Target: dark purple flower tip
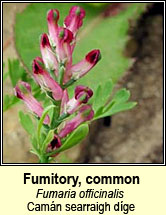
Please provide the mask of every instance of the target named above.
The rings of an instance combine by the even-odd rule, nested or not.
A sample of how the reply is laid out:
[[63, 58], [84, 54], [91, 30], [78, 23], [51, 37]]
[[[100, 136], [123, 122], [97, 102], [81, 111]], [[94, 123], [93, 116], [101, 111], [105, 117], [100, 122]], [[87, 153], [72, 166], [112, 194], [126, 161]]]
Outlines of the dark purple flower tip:
[[69, 30], [65, 28], [59, 28], [59, 38], [62, 40], [64, 41], [62, 42], [71, 43], [73, 39], [73, 33]]
[[51, 9], [53, 10], [49, 10], [47, 14], [47, 21], [50, 23], [55, 22], [53, 23], [57, 23], [59, 19], [59, 11], [56, 9]]
[[43, 48], [48, 47], [50, 47], [50, 43], [48, 37], [46, 33], [44, 33], [43, 35], [42, 33], [41, 40], [41, 45]]
[[91, 64], [95, 65], [101, 58], [100, 50], [93, 50], [86, 55], [86, 60]]
[[17, 98], [22, 99], [23, 99], [23, 95], [22, 95], [21, 91], [17, 85], [16, 85], [14, 89], [14, 93]]
[[[48, 144], [47, 149], [46, 151], [49, 152], [51, 152], [61, 147], [62, 144], [60, 138], [56, 135], [54, 135], [54, 139], [51, 141], [52, 142]], [[52, 155], [53, 157], [57, 155], [56, 153], [56, 155]]]
[[43, 74], [43, 70], [42, 66], [43, 60], [42, 60], [38, 57], [34, 59], [33, 62], [32, 66], [33, 70], [33, 73], [36, 74]]
[[24, 94], [29, 93], [31, 93], [31, 87], [28, 83], [23, 81], [19, 81], [17, 85], [16, 85], [14, 89], [15, 93], [15, 97], [16, 96], [21, 99], [25, 98], [24, 97]]
[[89, 88], [85, 86], [80, 85], [76, 87], [75, 90], [75, 99], [77, 100], [81, 100], [82, 103], [87, 103], [89, 99], [93, 96], [93, 91]]
[[88, 121], [92, 119], [94, 116], [94, 112], [91, 105], [85, 105], [81, 107], [79, 111], [79, 112], [83, 117], [84, 118], [86, 119], [83, 121]]

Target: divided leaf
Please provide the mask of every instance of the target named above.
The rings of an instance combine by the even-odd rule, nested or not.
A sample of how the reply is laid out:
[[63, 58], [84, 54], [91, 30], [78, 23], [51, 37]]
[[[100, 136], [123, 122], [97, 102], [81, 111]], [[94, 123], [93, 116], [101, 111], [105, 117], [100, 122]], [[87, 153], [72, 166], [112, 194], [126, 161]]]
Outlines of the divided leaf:
[[95, 93], [93, 103], [93, 108], [95, 112], [95, 114], [102, 110], [103, 107], [104, 109], [104, 106], [107, 102], [111, 95], [113, 87], [113, 83], [111, 79], [108, 81], [107, 81], [103, 87], [100, 84], [98, 87]]
[[111, 107], [112, 108], [100, 116], [100, 118], [106, 117], [107, 116], [111, 116], [116, 113], [124, 111], [129, 110], [136, 106], [137, 103], [135, 102], [129, 102], [125, 103], [121, 103], [117, 104], [116, 103]]
[[125, 102], [129, 99], [130, 95], [130, 91], [125, 89], [125, 88], [118, 90], [115, 94], [113, 98], [114, 101], [116, 101], [116, 103], [120, 103]]
[[95, 115], [94, 120], [97, 119], [112, 115], [119, 112], [131, 109], [138, 103], [134, 102], [127, 102], [130, 97], [130, 92], [124, 88], [119, 90], [115, 93], [115, 94], [110, 102], [104, 107], [102, 109], [99, 113], [99, 110]]

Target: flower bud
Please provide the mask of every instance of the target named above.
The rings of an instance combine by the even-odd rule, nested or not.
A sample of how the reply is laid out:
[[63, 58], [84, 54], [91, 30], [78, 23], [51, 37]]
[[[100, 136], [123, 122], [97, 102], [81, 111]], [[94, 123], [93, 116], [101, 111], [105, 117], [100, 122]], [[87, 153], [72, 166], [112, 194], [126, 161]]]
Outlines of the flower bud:
[[72, 78], [76, 80], [82, 77], [83, 76], [94, 67], [101, 58], [100, 51], [101, 50], [93, 50], [87, 54], [83, 60], [76, 64], [71, 67]]
[[66, 123], [64, 127], [59, 133], [59, 137], [63, 138], [65, 137], [74, 130], [82, 123], [86, 121], [88, 121], [92, 119], [94, 115], [94, 111], [93, 111], [91, 106], [89, 105], [85, 105], [81, 107], [78, 114], [72, 119], [66, 122]]
[[82, 26], [83, 22], [83, 18], [85, 17], [85, 13], [84, 9], [78, 6], [74, 6], [70, 9], [69, 14], [65, 19], [64, 23], [67, 28], [72, 32], [73, 32], [74, 37], [75, 36], [81, 26]]
[[52, 78], [49, 73], [42, 68], [37, 59], [40, 59], [38, 58], [33, 61], [33, 73], [34, 77], [37, 82], [41, 87], [43, 90], [51, 92], [54, 99], [58, 101], [59, 100], [61, 100], [63, 92], [61, 88], [57, 82], [53, 79]]
[[57, 37], [58, 25], [59, 15], [59, 11], [56, 9], [51, 9], [53, 10], [49, 10], [47, 14], [48, 29], [51, 42], [52, 45], [53, 43], [55, 47], [57, 43]]
[[[15, 86], [14, 91], [15, 91], [15, 95], [20, 99], [23, 100], [27, 107], [34, 113], [39, 117], [41, 117], [43, 112], [43, 108], [41, 104], [32, 96], [31, 89], [30, 85], [28, 83], [21, 81]], [[44, 124], [49, 124], [50, 120], [48, 115], [47, 115], [44, 120]]]
[[58, 63], [55, 55], [52, 50], [47, 34], [43, 34], [41, 37], [40, 49], [42, 56], [45, 66], [48, 70], [54, 70], [55, 74], [58, 75]]

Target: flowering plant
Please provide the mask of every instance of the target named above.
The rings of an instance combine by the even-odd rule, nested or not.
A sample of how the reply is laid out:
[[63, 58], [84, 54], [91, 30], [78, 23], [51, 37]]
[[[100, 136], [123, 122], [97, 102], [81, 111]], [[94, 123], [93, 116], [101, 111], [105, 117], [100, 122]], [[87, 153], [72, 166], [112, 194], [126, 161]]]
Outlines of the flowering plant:
[[37, 128], [35, 129], [33, 122], [29, 116], [20, 112], [20, 117], [22, 125], [31, 136], [32, 146], [32, 152], [38, 156], [40, 163], [46, 163], [50, 162], [61, 152], [79, 143], [88, 133], [88, 126], [90, 121], [117, 113], [117, 112], [129, 109], [135, 106], [136, 102], [125, 102], [129, 99], [130, 93], [125, 89], [121, 89], [116, 93], [111, 101], [109, 101], [110, 94], [114, 85], [110, 79], [103, 88], [99, 85], [94, 96], [93, 95], [93, 90], [87, 86], [79, 85], [75, 87], [73, 98], [69, 98], [68, 88], [72, 85], [79, 79], [88, 73], [98, 62], [101, 58], [100, 50], [95, 49], [86, 54], [85, 58], [76, 64], [73, 64], [72, 55], [77, 42], [77, 35], [80, 28], [82, 26], [85, 13], [84, 9], [78, 6], [73, 6], [70, 10], [68, 15], [64, 21], [64, 27], [58, 26], [59, 15], [59, 11], [56, 9], [49, 10], [47, 15], [48, 29], [49, 34], [42, 34], [40, 44], [41, 57], [37, 57], [33, 60], [32, 67], [32, 76], [41, 89], [46, 95], [50, 103], [45, 107], [33, 96], [30, 84], [24, 81], [19, 81], [15, 87], [15, 95], [24, 102], [33, 114], [35, 119], [37, 120]]

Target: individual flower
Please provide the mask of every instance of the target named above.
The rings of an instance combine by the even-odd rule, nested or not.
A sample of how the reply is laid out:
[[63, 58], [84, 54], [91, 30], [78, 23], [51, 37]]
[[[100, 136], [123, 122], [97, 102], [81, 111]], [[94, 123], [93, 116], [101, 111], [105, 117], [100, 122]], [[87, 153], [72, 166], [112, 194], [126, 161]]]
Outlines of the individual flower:
[[[56, 135], [54, 135], [54, 139], [51, 141], [52, 142], [48, 144], [46, 151], [48, 153], [53, 151], [61, 147], [62, 144], [60, 138]], [[58, 155], [59, 154], [56, 154], [54, 155], [51, 156], [54, 157]]]
[[49, 10], [47, 14], [48, 29], [49, 33], [49, 38], [51, 42], [51, 46], [52, 45], [55, 47], [57, 43], [58, 35], [57, 37], [58, 28], [59, 12], [57, 9], [51, 9], [53, 10]]
[[82, 77], [83, 76], [96, 65], [99, 60], [101, 59], [100, 50], [93, 50], [87, 54], [83, 60], [76, 64], [71, 67], [70, 70], [72, 76], [71, 78], [75, 80], [76, 80]]
[[92, 109], [91, 105], [85, 105], [81, 107], [77, 115], [72, 119], [66, 122], [65, 126], [60, 130], [59, 135], [60, 138], [64, 138], [65, 137], [74, 130], [82, 123], [86, 121], [88, 121], [92, 119], [94, 115], [94, 111]]
[[65, 17], [64, 23], [67, 29], [68, 28], [71, 32], [73, 32], [74, 37], [77, 33], [80, 27], [82, 26], [83, 22], [83, 18], [85, 17], [85, 13], [84, 9], [78, 6], [74, 6], [70, 9], [69, 14], [66, 18]]
[[72, 65], [72, 56], [71, 43], [73, 39], [73, 33], [69, 30], [67, 28], [59, 27], [58, 30], [57, 34], [58, 38], [57, 41], [56, 52], [59, 62], [63, 64], [67, 67], [68, 65], [68, 67]]
[[[15, 86], [14, 91], [15, 89], [15, 95], [20, 99], [24, 101], [24, 102], [30, 110], [34, 113], [39, 117], [41, 117], [43, 112], [43, 108], [41, 104], [32, 96], [31, 89], [30, 85], [28, 83], [21, 81]], [[49, 124], [50, 120], [48, 114], [45, 118], [44, 123], [45, 124]]]
[[43, 61], [42, 60], [40, 57], [38, 57], [33, 60], [33, 75], [38, 84], [40, 85], [43, 90], [47, 91], [52, 93], [52, 97], [56, 100], [61, 100], [63, 92], [60, 86], [59, 85], [50, 75], [42, 66]]
[[64, 91], [64, 93], [62, 101], [61, 108], [63, 113], [73, 114], [82, 104], [86, 104], [91, 97], [92, 97], [93, 93], [93, 91], [89, 88], [85, 86], [80, 85], [75, 88], [75, 96], [71, 99], [69, 100], [67, 92], [67, 91], [68, 90]]
[[54, 71], [56, 76], [58, 76], [58, 63], [55, 55], [53, 51], [52, 50], [47, 34], [44, 34], [41, 36], [40, 49], [42, 56], [42, 58], [44, 62], [45, 66], [48, 71], [52, 70]]
[[76, 44], [76, 37], [79, 29], [82, 25], [83, 23], [83, 19], [85, 16], [85, 10], [82, 8], [78, 6], [74, 6], [70, 9], [69, 14], [65, 19], [64, 22], [65, 27], [69, 29], [73, 34], [74, 39], [73, 40], [71, 47], [71, 48], [72, 53], [74, 49]]

